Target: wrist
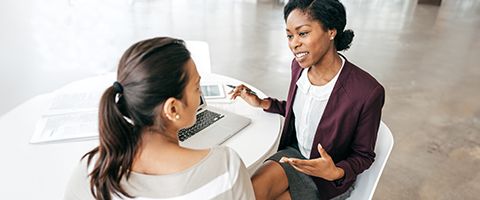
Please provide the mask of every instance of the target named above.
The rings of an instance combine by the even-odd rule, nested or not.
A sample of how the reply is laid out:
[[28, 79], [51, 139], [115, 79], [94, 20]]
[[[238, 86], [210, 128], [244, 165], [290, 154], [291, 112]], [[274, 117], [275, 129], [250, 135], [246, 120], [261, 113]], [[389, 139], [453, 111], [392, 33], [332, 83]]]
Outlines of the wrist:
[[270, 107], [270, 100], [268, 99], [260, 99], [260, 107], [265, 110], [269, 109]]
[[333, 180], [338, 180], [343, 179], [343, 178], [345, 175], [345, 173], [343, 169], [338, 167], [336, 167], [334, 175], [335, 174], [334, 178], [333, 176]]

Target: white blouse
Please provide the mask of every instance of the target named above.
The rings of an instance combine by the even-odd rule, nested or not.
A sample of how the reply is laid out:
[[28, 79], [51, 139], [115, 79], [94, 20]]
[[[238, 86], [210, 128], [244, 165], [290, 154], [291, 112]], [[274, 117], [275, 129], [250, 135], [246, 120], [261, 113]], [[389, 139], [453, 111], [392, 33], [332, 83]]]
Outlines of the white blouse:
[[345, 59], [340, 56], [342, 60], [342, 67], [332, 80], [322, 86], [313, 86], [308, 78], [308, 70], [303, 70], [301, 75], [296, 84], [298, 87], [293, 106], [293, 110], [295, 117], [295, 127], [299, 150], [305, 158], [310, 158], [310, 155], [313, 142], [320, 120], [323, 114], [329, 98], [340, 73], [345, 63]]

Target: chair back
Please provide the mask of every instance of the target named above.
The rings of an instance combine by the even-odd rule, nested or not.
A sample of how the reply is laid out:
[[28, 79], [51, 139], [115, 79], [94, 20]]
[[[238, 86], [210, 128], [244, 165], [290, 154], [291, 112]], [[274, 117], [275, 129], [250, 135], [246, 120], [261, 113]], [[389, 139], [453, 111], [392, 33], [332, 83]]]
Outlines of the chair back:
[[372, 198], [379, 180], [385, 166], [394, 144], [394, 140], [391, 132], [389, 128], [381, 121], [379, 129], [375, 149], [376, 156], [374, 161], [370, 168], [366, 170], [362, 173], [358, 175], [354, 188], [348, 200], [371, 200]]

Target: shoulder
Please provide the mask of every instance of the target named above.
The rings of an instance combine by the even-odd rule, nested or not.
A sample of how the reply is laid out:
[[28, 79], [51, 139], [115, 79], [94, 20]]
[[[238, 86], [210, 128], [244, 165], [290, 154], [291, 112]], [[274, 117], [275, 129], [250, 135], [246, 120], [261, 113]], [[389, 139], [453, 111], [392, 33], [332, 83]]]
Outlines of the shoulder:
[[219, 146], [211, 149], [212, 153], [212, 157], [215, 157], [222, 160], [231, 167], [237, 167], [237, 168], [241, 165], [239, 164], [243, 164], [241, 159], [237, 152], [230, 148], [226, 146]]
[[239, 175], [243, 173], [247, 170], [244, 163], [243, 162], [237, 152], [230, 148], [225, 146], [218, 146], [220, 147], [215, 147], [211, 149], [212, 153], [211, 157], [213, 158], [212, 160], [217, 166], [219, 168], [223, 171], [227, 172], [227, 173], [229, 177], [232, 181], [235, 181]]
[[80, 160], [78, 164], [73, 171], [71, 175], [64, 194], [64, 199], [93, 199], [93, 197], [89, 190], [90, 186], [89, 181], [89, 167], [93, 166], [93, 164], [88, 165], [87, 158], [84, 158]]
[[374, 77], [364, 70], [352, 63], [347, 60], [346, 59], [344, 69], [340, 74], [339, 81], [342, 85], [345, 91], [352, 97], [356, 99], [358, 98], [365, 99], [371, 98], [371, 96], [384, 96], [384, 88]]
[[212, 149], [221, 154], [226, 160], [227, 172], [222, 175], [223, 180], [221, 184], [228, 185], [229, 189], [216, 197], [215, 199], [232, 199], [247, 200], [255, 198], [252, 185], [250, 180], [250, 176], [246, 168], [239, 155], [232, 149], [228, 147], [224, 146], [220, 146]]
[[94, 165], [88, 165], [88, 159], [86, 158], [82, 158], [78, 163], [71, 175], [71, 180], [75, 180], [75, 182], [82, 182], [86, 179], [88, 179], [89, 169], [89, 167], [91, 167]]
[[345, 65], [346, 69], [349, 69], [349, 72], [348, 77], [345, 82], [350, 84], [347, 86], [356, 87], [361, 87], [358, 89], [373, 89], [379, 87], [383, 87], [373, 76], [361, 68], [347, 60], [346, 59]]

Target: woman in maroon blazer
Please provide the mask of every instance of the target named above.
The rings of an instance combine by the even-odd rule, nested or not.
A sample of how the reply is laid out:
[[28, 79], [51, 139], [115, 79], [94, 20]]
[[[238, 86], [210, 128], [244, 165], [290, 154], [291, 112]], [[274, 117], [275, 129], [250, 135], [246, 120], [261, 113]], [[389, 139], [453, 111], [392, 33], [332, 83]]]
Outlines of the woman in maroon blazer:
[[284, 7], [284, 15], [289, 46], [295, 57], [291, 63], [292, 75], [287, 101], [282, 101], [272, 98], [260, 99], [243, 85], [237, 86], [232, 92], [232, 98], [240, 97], [253, 106], [260, 107], [269, 112], [281, 114], [285, 119], [278, 152], [266, 161], [262, 167], [253, 175], [252, 180], [257, 199], [344, 199], [348, 197], [358, 174], [369, 168], [375, 157], [374, 149], [384, 101], [384, 88], [369, 74], [353, 64], [337, 52], [349, 48], [354, 35], [352, 30], [344, 30], [346, 23], [346, 14], [343, 6], [338, 0], [292, 0]]

